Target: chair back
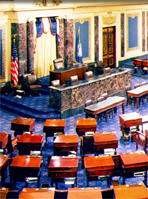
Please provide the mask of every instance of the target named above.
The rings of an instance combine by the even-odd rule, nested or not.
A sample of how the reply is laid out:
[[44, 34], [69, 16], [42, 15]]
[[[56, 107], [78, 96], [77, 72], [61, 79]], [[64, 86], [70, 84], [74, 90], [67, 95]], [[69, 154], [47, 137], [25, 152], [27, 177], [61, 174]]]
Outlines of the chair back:
[[19, 191], [17, 190], [9, 190], [7, 194], [6, 199], [18, 199], [19, 197]]
[[140, 83], [139, 85], [138, 83], [134, 85], [134, 88], [140, 87]]
[[78, 76], [76, 75], [72, 76], [70, 78], [71, 83], [77, 82], [78, 80]]
[[59, 190], [57, 189], [55, 190], [54, 199], [67, 199], [68, 191], [69, 190]]
[[28, 82], [31, 86], [31, 84], [35, 84], [36, 80], [37, 80], [36, 75], [30, 75], [28, 76], [27, 77]]
[[90, 153], [94, 153], [95, 152], [94, 147], [94, 137], [93, 136], [83, 135], [83, 147], [82, 145], [83, 149], [83, 154], [85, 154], [86, 152], [86, 154]]
[[88, 71], [86, 72], [85, 73], [85, 79], [87, 79], [93, 77], [93, 72], [92, 71]]
[[93, 104], [93, 102], [90, 98], [90, 100], [87, 100], [85, 103], [85, 107], [86, 107]]
[[64, 67], [63, 58], [59, 58], [54, 60], [53, 61], [55, 69], [65, 68]]
[[60, 80], [58, 79], [56, 80], [51, 81], [51, 85], [55, 87], [61, 86], [60, 85]]
[[103, 97], [105, 99], [107, 99], [108, 95], [108, 93], [104, 93], [100, 96]]

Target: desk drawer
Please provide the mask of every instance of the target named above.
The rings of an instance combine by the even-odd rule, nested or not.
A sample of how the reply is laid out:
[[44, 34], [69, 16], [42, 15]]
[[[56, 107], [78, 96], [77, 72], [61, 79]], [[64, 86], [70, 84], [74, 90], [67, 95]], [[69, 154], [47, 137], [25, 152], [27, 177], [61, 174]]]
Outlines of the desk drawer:
[[105, 171], [101, 170], [98, 170], [94, 171], [87, 171], [87, 176], [91, 177], [96, 176], [108, 175], [112, 175], [113, 174], [113, 170], [103, 170]]
[[72, 177], [76, 177], [76, 172], [61, 172], [57, 173], [51, 172], [53, 173], [49, 173], [49, 177], [54, 178], [61, 178]]

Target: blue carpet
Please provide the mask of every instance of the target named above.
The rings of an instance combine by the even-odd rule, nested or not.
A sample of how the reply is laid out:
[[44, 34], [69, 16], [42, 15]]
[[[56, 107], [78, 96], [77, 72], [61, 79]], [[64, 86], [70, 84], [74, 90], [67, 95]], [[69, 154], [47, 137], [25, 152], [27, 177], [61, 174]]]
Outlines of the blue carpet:
[[[1, 97], [1, 105], [4, 97], [8, 101], [5, 101], [6, 105], [1, 107], [0, 113], [1, 117], [0, 121], [1, 127], [0, 132], [7, 132], [13, 134], [14, 132], [10, 130], [11, 123], [16, 117], [21, 116], [26, 116], [30, 117], [34, 115], [36, 116], [35, 129], [35, 133], [43, 134], [43, 126], [46, 118], [59, 118], [59, 115], [52, 109], [48, 105], [48, 93], [41, 96], [35, 96], [30, 98], [28, 97], [24, 97], [20, 99], [15, 97], [10, 94], [6, 96]], [[135, 143], [133, 143], [129, 140], [130, 141], [123, 141], [119, 127], [119, 114], [121, 114], [121, 107], [117, 107], [117, 115], [113, 115], [113, 119], [108, 118], [107, 122], [103, 121], [97, 121], [97, 132], [103, 133], [104, 132], [115, 132], [118, 137], [119, 141], [117, 150], [117, 154], [125, 153], [128, 152], [128, 153], [136, 151]], [[50, 183], [50, 179], [48, 176], [48, 169], [47, 156], [53, 155], [53, 142], [52, 138], [48, 138], [48, 148], [43, 150], [43, 163], [44, 163], [41, 176], [41, 183]], [[84, 112], [81, 114], [79, 114], [72, 117], [66, 118], [66, 122], [65, 133], [68, 134], [76, 134], [76, 129], [75, 131], [76, 123], [76, 118], [85, 118]], [[77, 187], [86, 187], [86, 178], [84, 169], [82, 169], [81, 164], [80, 152], [80, 148], [78, 148], [79, 164], [77, 175]], [[125, 106], [125, 113], [136, 112], [143, 116], [148, 114], [148, 104], [145, 98], [144, 105], [140, 104], [139, 110], [133, 107], [133, 105], [129, 106]], [[101, 187], [102, 189], [107, 188], [107, 182], [105, 181], [89, 182], [89, 187]], [[132, 89], [135, 83], [140, 83], [143, 81], [148, 81], [146, 78], [142, 77], [132, 76]], [[132, 178], [126, 179], [125, 183], [136, 183], [144, 179], [140, 177], [138, 178]], [[24, 183], [17, 183], [17, 189], [21, 192], [25, 185]], [[70, 186], [66, 185], [60, 183], [58, 189], [66, 189]], [[24, 114], [17, 110], [18, 106], [25, 107], [22, 111], [27, 110]], [[30, 184], [29, 187], [36, 187], [36, 184]], [[148, 129], [148, 123], [143, 126]], [[9, 183], [9, 176], [6, 180], [6, 183]], [[119, 183], [122, 183], [122, 179], [123, 178], [119, 179]], [[12, 104], [8, 103], [11, 98]], [[139, 146], [139, 150], [142, 150], [142, 147]], [[19, 152], [16, 151], [15, 155]], [[114, 177], [115, 180], [118, 177]], [[49, 77], [45, 77], [44, 81], [45, 79]], [[30, 112], [29, 114], [29, 110], [31, 110]], [[148, 149], [147, 152], [148, 154]]]

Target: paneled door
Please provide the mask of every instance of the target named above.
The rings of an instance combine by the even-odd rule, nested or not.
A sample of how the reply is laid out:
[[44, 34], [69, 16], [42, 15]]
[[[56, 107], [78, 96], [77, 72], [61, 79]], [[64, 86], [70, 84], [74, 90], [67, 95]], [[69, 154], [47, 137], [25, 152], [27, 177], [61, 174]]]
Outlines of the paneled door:
[[106, 67], [115, 68], [116, 66], [116, 61], [115, 54], [116, 56], [115, 49], [116, 51], [115, 44], [115, 27], [106, 27], [108, 28], [103, 28], [103, 61], [104, 67]]

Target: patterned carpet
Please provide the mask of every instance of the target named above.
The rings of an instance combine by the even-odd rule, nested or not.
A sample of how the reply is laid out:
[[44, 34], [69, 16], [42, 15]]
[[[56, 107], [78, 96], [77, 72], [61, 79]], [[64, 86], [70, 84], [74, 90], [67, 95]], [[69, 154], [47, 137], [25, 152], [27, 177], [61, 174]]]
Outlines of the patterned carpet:
[[[31, 118], [32, 113], [36, 114], [35, 133], [43, 134], [43, 126], [45, 119], [49, 117], [58, 118], [58, 114], [48, 107], [48, 94], [43, 93], [42, 96], [33, 97], [29, 98], [30, 97], [24, 97], [20, 99], [14, 97], [10, 94], [7, 96], [0, 96], [7, 98], [12, 98], [16, 104], [16, 109], [9, 108], [9, 106], [15, 106], [8, 102], [7, 107], [1, 106], [0, 115], [1, 113], [0, 125], [1, 123], [0, 132], [6, 132], [11, 133], [13, 136], [13, 131], [10, 130], [11, 123], [16, 117], [21, 116], [25, 117], [30, 115]], [[121, 132], [119, 128], [119, 114], [121, 114], [121, 107], [117, 107], [117, 115], [113, 115], [113, 119], [108, 118], [107, 122], [103, 121], [97, 121], [97, 132], [101, 133], [106, 132], [115, 132], [118, 137], [119, 141], [117, 150], [117, 154], [125, 153], [128, 152], [128, 153], [136, 151], [135, 143], [133, 143], [129, 140], [130, 141], [124, 141], [121, 136]], [[50, 179], [48, 176], [48, 169], [47, 156], [53, 156], [53, 142], [52, 138], [48, 138], [48, 148], [43, 150], [43, 167], [41, 177], [41, 183], [50, 183]], [[70, 134], [76, 134], [76, 129], [75, 131], [76, 123], [76, 118], [85, 118], [84, 112], [81, 114], [79, 114], [72, 117], [66, 118], [66, 124], [65, 133]], [[84, 169], [82, 169], [80, 153], [80, 146], [78, 149], [79, 162], [79, 166], [77, 174], [77, 187], [86, 187], [86, 178]], [[148, 104], [146, 99], [144, 99], [144, 103], [140, 105], [139, 110], [133, 107], [133, 104], [129, 109], [129, 106], [125, 106], [125, 113], [136, 112], [143, 116], [148, 114]], [[107, 188], [107, 181], [101, 181], [96, 181], [89, 183], [89, 187], [101, 187], [102, 189]], [[143, 81], [148, 81], [147, 77], [132, 76], [132, 89], [135, 83], [140, 83]], [[134, 183], [144, 180], [141, 176], [136, 178], [132, 178], [126, 179], [125, 183]], [[25, 106], [26, 111], [24, 114], [17, 110], [17, 106]], [[58, 189], [66, 189], [70, 186], [59, 183]], [[25, 185], [24, 183], [17, 183], [17, 189], [22, 190]], [[30, 184], [29, 187], [36, 187], [36, 184]], [[144, 129], [148, 128], [148, 124], [144, 124]], [[119, 178], [119, 183], [122, 184], [122, 178]], [[9, 176], [6, 180], [6, 183], [9, 183]], [[34, 113], [32, 110], [29, 114], [29, 109], [34, 109]], [[142, 147], [139, 147], [139, 150], [142, 150]], [[14, 155], [18, 153], [17, 150]], [[35, 110], [39, 110], [36, 113]], [[113, 177], [116, 179], [117, 177]], [[148, 148], [147, 153], [148, 155]], [[2, 105], [2, 100], [1, 103]]]

